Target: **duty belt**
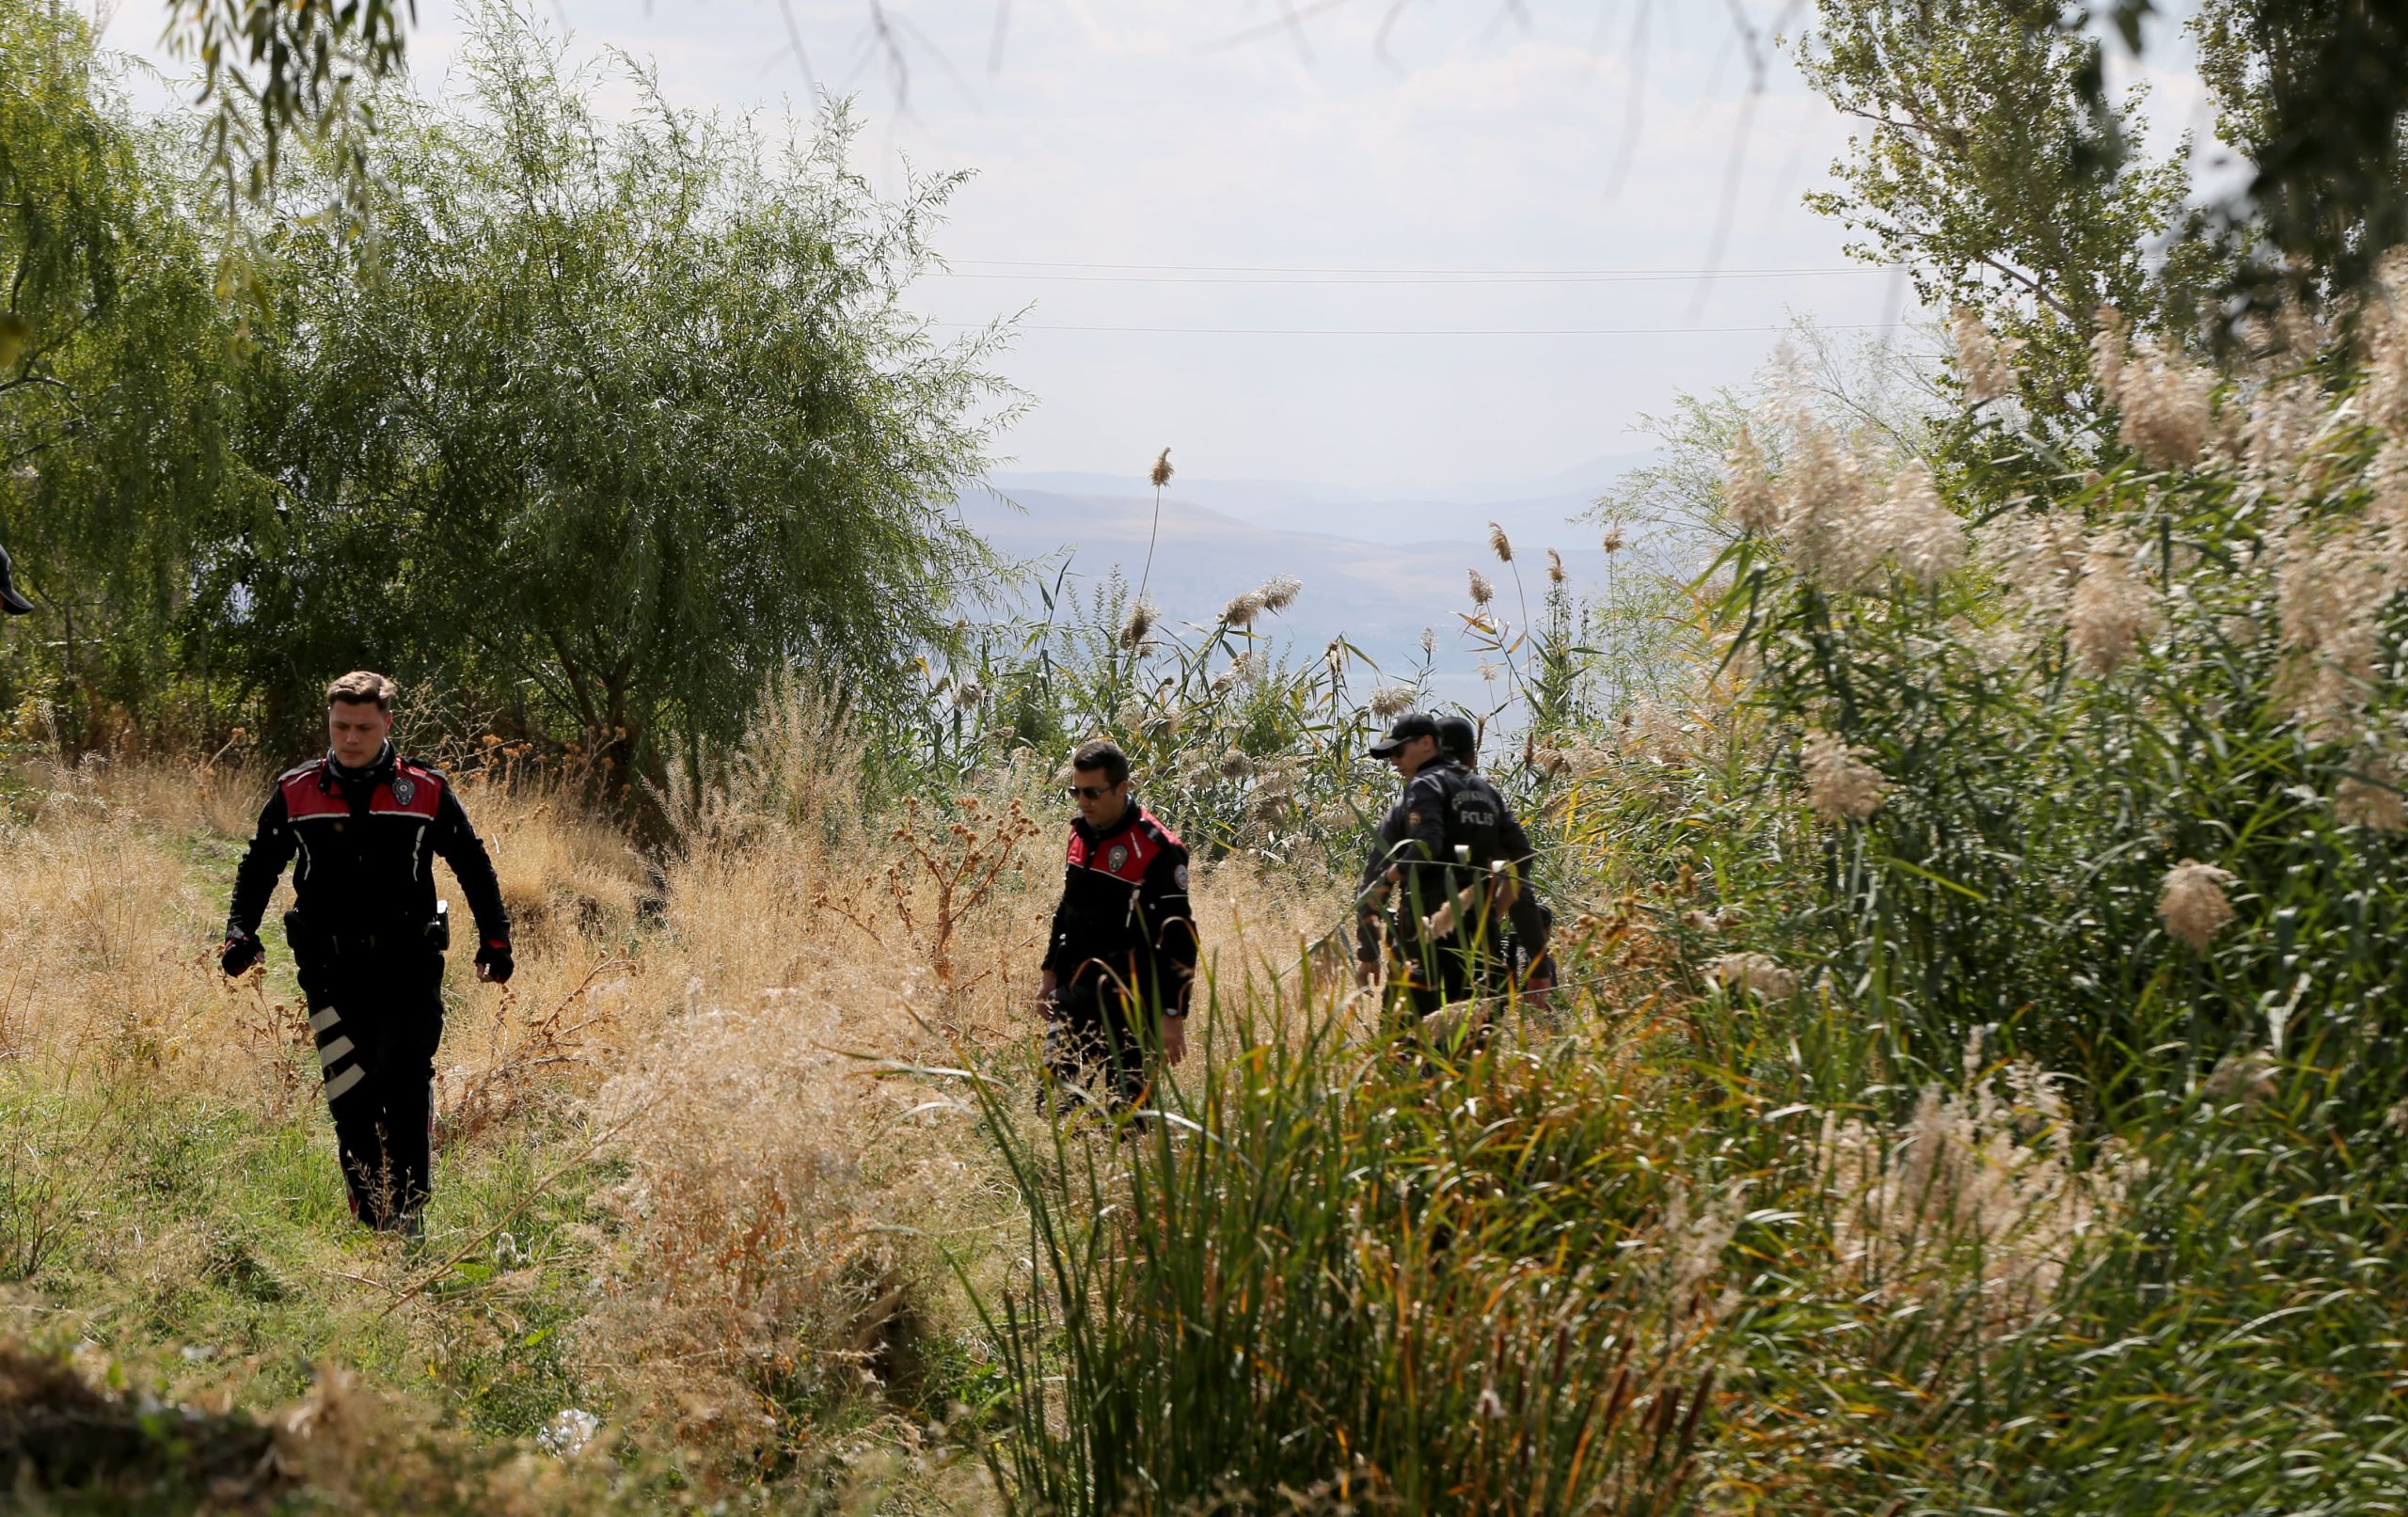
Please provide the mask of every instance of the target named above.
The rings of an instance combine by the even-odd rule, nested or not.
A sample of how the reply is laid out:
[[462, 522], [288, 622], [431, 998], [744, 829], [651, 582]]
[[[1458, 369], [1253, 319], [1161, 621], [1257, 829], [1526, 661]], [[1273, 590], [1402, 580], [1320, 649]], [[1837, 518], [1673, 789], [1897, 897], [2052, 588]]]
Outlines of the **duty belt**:
[[330, 956], [411, 951], [442, 953], [450, 947], [448, 903], [438, 900], [435, 915], [426, 922], [372, 927], [328, 928], [301, 915], [297, 909], [286, 913], [287, 935], [297, 941], [306, 940], [313, 947]]

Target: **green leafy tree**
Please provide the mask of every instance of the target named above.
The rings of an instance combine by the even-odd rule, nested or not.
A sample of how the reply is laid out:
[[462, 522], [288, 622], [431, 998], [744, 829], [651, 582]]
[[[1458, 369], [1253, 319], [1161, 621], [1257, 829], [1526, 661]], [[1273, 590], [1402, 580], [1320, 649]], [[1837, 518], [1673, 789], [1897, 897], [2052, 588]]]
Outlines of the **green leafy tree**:
[[185, 213], [167, 136], [145, 129], [108, 87], [81, 17], [36, 0], [0, 2], [0, 255], [8, 308], [0, 316], [0, 529], [40, 608], [25, 637], [12, 638], [0, 671], [0, 696], [12, 710], [29, 695], [61, 690], [67, 738], [99, 740], [108, 720], [128, 715], [154, 719], [179, 698], [175, 671], [208, 668], [207, 641], [188, 593], [192, 545], [211, 504], [241, 482], [228, 447], [233, 335], [213, 289], [207, 240]]
[[2190, 24], [2198, 43], [2201, 73], [2221, 103], [2218, 134], [2245, 152], [2255, 169], [2246, 191], [2248, 213], [2221, 215], [2214, 232], [2239, 258], [2236, 285], [2248, 303], [2261, 309], [2292, 298], [2321, 302], [2362, 286], [2384, 252], [2408, 240], [2408, 138], [2403, 137], [2401, 102], [2408, 97], [2408, 14], [2385, 0], [2206, 0]]
[[272, 504], [237, 522], [211, 581], [241, 613], [238, 639], [262, 688], [301, 689], [305, 675], [354, 657], [436, 682], [577, 745], [621, 787], [677, 751], [734, 738], [768, 680], [797, 661], [824, 672], [874, 706], [897, 691], [917, 646], [942, 642], [985, 550], [944, 509], [957, 486], [980, 469], [989, 428], [1014, 402], [982, 367], [996, 332], [942, 344], [900, 307], [901, 291], [932, 258], [927, 239], [958, 175], [921, 180], [889, 202], [844, 166], [851, 123], [838, 111], [787, 141], [670, 109], [632, 68], [646, 107], [624, 128], [600, 122], [583, 102], [591, 87], [512, 13], [487, 11], [468, 58], [469, 102], [459, 113], [389, 101], [372, 257], [332, 224], [288, 219], [261, 240], [269, 319], [250, 392], [254, 457], [277, 484]]
[[1796, 50], [1805, 78], [1845, 114], [1865, 124], [1850, 156], [1833, 167], [1840, 187], [1808, 196], [1809, 204], [1861, 231], [1853, 255], [1907, 267], [1926, 306], [1975, 308], [2000, 335], [2028, 344], [2021, 373], [2025, 398], [2046, 414], [2081, 406], [2087, 379], [2083, 356], [2099, 307], [2113, 306], [2144, 327], [2193, 331], [2218, 273], [2207, 245], [2184, 241], [2161, 262], [2149, 251], [2186, 226], [2189, 182], [2179, 156], [2153, 164], [2125, 149], [2140, 91], [2112, 103], [2091, 98], [2102, 63], [2097, 40], [2052, 28], [2058, 7], [2033, 3], [1967, 5], [1911, 0], [1819, 0], [1817, 23]]

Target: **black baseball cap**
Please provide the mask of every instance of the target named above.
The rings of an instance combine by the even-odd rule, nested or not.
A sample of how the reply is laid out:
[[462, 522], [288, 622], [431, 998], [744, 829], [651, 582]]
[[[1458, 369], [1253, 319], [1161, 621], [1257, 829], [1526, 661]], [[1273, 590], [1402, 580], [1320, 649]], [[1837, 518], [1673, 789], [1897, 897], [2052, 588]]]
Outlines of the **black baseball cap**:
[[1412, 739], [1425, 736], [1434, 738], [1439, 735], [1435, 719], [1426, 713], [1411, 712], [1399, 717], [1380, 742], [1371, 745], [1368, 751], [1373, 758], [1386, 759], [1399, 751]]

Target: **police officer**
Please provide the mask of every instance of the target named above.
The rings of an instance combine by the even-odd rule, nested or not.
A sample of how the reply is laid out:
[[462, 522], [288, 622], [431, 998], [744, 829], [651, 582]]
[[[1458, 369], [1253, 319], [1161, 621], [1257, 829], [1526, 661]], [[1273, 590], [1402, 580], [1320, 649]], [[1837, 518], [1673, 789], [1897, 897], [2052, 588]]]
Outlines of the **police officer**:
[[1518, 880], [1508, 909], [1507, 924], [1498, 957], [1526, 999], [1543, 1005], [1555, 981], [1555, 965], [1548, 949], [1553, 915], [1538, 895], [1532, 877], [1536, 852], [1510, 805], [1478, 771], [1477, 733], [1472, 719], [1456, 713], [1436, 717], [1437, 734], [1442, 750], [1489, 789], [1502, 820], [1500, 831]]
[[1104, 1075], [1107, 1100], [1117, 1110], [1135, 1104], [1146, 1093], [1146, 1044], [1158, 1035], [1163, 1057], [1173, 1065], [1183, 1059], [1186, 1019], [1200, 949], [1188, 898], [1188, 850], [1131, 794], [1129, 763], [1117, 743], [1099, 739], [1082, 744], [1073, 754], [1071, 795], [1079, 814], [1070, 825], [1062, 893], [1053, 919], [1037, 997], [1047, 1021], [1046, 1062], [1056, 1082], [1086, 1087]]
[[443, 773], [396, 755], [389, 739], [395, 686], [382, 674], [355, 671], [326, 688], [329, 752], [279, 776], [238, 870], [220, 964], [228, 975], [241, 975], [264, 957], [257, 927], [285, 865], [295, 858], [294, 906], [283, 920], [316, 1041], [353, 1214], [372, 1227], [418, 1236], [430, 1185], [433, 1060], [442, 1033], [441, 978], [450, 928], [436, 893], [430, 858], [447, 859], [467, 899], [480, 935], [475, 960], [480, 980], [506, 984], [514, 970], [508, 922], [492, 862]]
[[1503, 828], [1508, 814], [1493, 789], [1441, 747], [1435, 718], [1418, 712], [1402, 715], [1370, 753], [1391, 763], [1404, 782], [1402, 794], [1383, 820], [1364, 869], [1357, 899], [1357, 981], [1370, 987], [1379, 975], [1378, 924], [1386, 917], [1391, 993], [1418, 1018], [1470, 997], [1497, 978], [1504, 915], [1514, 890], [1516, 855]]

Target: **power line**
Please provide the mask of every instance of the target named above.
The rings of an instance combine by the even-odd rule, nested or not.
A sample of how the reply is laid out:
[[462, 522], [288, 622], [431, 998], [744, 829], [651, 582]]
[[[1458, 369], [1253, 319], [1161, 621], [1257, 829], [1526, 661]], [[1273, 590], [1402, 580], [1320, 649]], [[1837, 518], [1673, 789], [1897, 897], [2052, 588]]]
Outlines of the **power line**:
[[1758, 269], [1473, 268], [1335, 266], [1265, 266], [1098, 262], [980, 259], [956, 259], [951, 263], [993, 268], [1072, 270], [1214, 275], [1394, 276], [1488, 277], [1685, 279], [1889, 273], [1893, 271], [1866, 265], [1773, 267]]
[[988, 272], [950, 270], [930, 272], [929, 277], [1057, 282], [1102, 282], [1121, 284], [1211, 284], [1254, 286], [1326, 286], [1364, 288], [1433, 286], [1497, 287], [1545, 285], [1607, 285], [1742, 278], [1787, 278], [1889, 272], [1877, 269], [1807, 269], [1788, 270], [1534, 273], [1503, 271], [1422, 275], [1384, 271], [1369, 274], [1280, 275], [1247, 273], [1221, 275]]
[[[1464, 328], [1420, 329], [1362, 328], [1245, 328], [1137, 325], [1028, 324], [1012, 325], [1011, 331], [1167, 335], [1426, 338], [1615, 336], [1759, 334], [1789, 331], [1786, 325], [1619, 327], [1615, 328]], [[1819, 324], [1822, 331], [1886, 330], [1895, 324], [1865, 323], [1858, 324]], [[929, 325], [950, 329], [985, 330], [989, 324], [932, 321]]]

